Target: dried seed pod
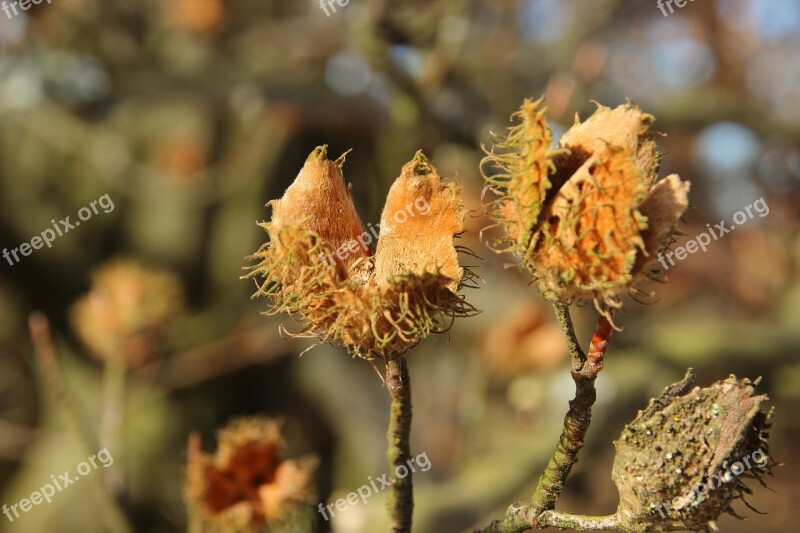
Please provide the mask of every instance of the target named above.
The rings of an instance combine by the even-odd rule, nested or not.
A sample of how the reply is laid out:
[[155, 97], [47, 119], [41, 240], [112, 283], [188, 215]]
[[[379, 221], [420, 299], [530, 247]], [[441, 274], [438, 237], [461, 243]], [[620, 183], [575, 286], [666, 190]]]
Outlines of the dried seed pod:
[[459, 265], [457, 252], [453, 245], [453, 237], [464, 231], [464, 209], [460, 203], [460, 192], [457, 183], [443, 184], [434, 167], [422, 152], [418, 151], [413, 160], [403, 167], [401, 174], [390, 188], [380, 222], [380, 236], [375, 257], [375, 275], [377, 283], [385, 285], [395, 276], [410, 273], [420, 275], [424, 273], [438, 273], [451, 279], [450, 288], [456, 290], [464, 275], [464, 271]]
[[751, 381], [731, 376], [708, 387], [689, 390], [693, 377], [691, 369], [684, 380], [668, 388], [658, 400], [653, 400], [622, 433], [615, 445], [617, 451], [612, 476], [620, 495], [618, 514], [623, 525], [631, 531], [705, 530], [714, 527], [714, 521], [724, 512], [734, 514], [730, 506], [734, 500], [750, 493], [743, 480], [747, 478], [761, 480], [774, 463], [770, 458], [767, 441], [771, 414], [761, 411], [761, 405], [768, 397], [755, 395]]
[[285, 525], [298, 507], [311, 503], [315, 495], [312, 485], [312, 478], [317, 462], [312, 456], [288, 461], [281, 457], [285, 444], [281, 436], [279, 424], [271, 419], [252, 417], [235, 420], [219, 431], [217, 451], [211, 455], [202, 452], [200, 437], [196, 434], [190, 435], [187, 462], [186, 497], [191, 517], [202, 524], [201, 531], [232, 531], [236, 532], [255, 531], [264, 526]]
[[650, 191], [647, 196], [638, 206], [639, 213], [647, 219], [647, 227], [641, 232], [644, 248], [637, 255], [636, 262], [633, 269], [634, 274], [646, 273], [650, 267], [657, 261], [658, 254], [671, 244], [675, 231], [675, 225], [688, 206], [689, 182], [681, 181], [677, 175], [673, 174], [657, 182]]
[[481, 163], [482, 172], [486, 163], [491, 163], [498, 169], [498, 173], [484, 176], [490, 190], [499, 197], [489, 204], [490, 213], [504, 228], [505, 235], [496, 240], [495, 245], [524, 257], [530, 245], [539, 221], [539, 216], [545, 203], [547, 191], [552, 187], [549, 176], [556, 171], [551, 159], [556, 153], [551, 150], [553, 136], [545, 117], [545, 109], [539, 108], [543, 100], [525, 99], [520, 109], [512, 115], [512, 121], [518, 122], [509, 129], [507, 136], [498, 136], [494, 148]]
[[492, 214], [504, 227], [509, 250], [520, 258], [522, 267], [532, 274], [541, 292], [549, 299], [566, 302], [590, 300], [605, 316], [610, 316], [609, 310], [621, 306], [621, 295], [637, 292], [636, 283], [648, 275], [658, 253], [670, 244], [677, 222], [688, 204], [688, 184], [674, 175], [660, 182], [655, 182], [660, 156], [656, 150], [655, 134], [648, 130], [654, 118], [630, 103], [613, 109], [601, 106], [583, 123], [578, 122], [564, 134], [556, 150], [550, 150], [551, 135], [537, 102], [526, 101], [514, 116], [519, 122], [497, 146], [502, 153], [489, 153], [484, 161], [493, 164], [501, 173], [487, 178], [487, 188], [499, 196], [488, 205]]
[[[656, 181], [661, 156], [657, 149], [655, 140], [656, 134], [649, 130], [654, 120], [654, 116], [643, 112], [638, 106], [629, 102], [612, 109], [596, 103], [598, 109], [582, 124], [576, 114], [574, 125], [559, 140], [559, 148], [566, 149], [555, 155], [554, 165], [558, 168], [576, 168], [582, 165], [581, 157], [590, 155], [604, 150], [608, 145], [624, 147], [630, 150], [634, 157], [636, 165], [640, 170], [647, 189]], [[568, 163], [565, 159], [573, 159], [572, 164]]]
[[74, 329], [81, 340], [95, 357], [104, 361], [118, 360], [128, 368], [137, 368], [157, 357], [168, 326], [183, 307], [183, 291], [177, 278], [171, 273], [147, 268], [129, 260], [115, 260], [106, 264], [93, 274], [91, 287], [88, 293], [73, 305], [71, 314]]
[[252, 257], [260, 262], [249, 275], [260, 278], [257, 296], [268, 296], [272, 304], [268, 313], [288, 312], [297, 316], [305, 325], [299, 336], [315, 336], [368, 360], [376, 358], [386, 360], [403, 355], [427, 335], [444, 331], [450, 318], [468, 315], [475, 311], [457, 293], [469, 272], [459, 266], [453, 238], [463, 230], [463, 216], [458, 187], [454, 184], [443, 184], [434, 168], [420, 151], [405, 167], [390, 191], [380, 227], [376, 256], [369, 255], [369, 247], [376, 235], [372, 229], [364, 230], [343, 180], [339, 163], [326, 161], [324, 148], [318, 148], [312, 154], [296, 181], [274, 205], [273, 221], [263, 225], [271, 239]]
[[327, 159], [327, 146], [319, 146], [309, 155], [303, 167], [282, 198], [268, 203], [273, 207], [272, 222], [265, 226], [273, 240], [284, 226], [298, 227], [317, 234], [335, 251], [346, 249], [346, 253], [335, 254], [330, 258], [348, 268], [357, 261], [369, 255], [369, 247], [357, 240], [364, 232], [364, 228], [353, 204], [351, 186], [346, 184], [342, 170], [346, 153], [335, 161]]
[[611, 307], [617, 307], [616, 292], [630, 285], [633, 277], [633, 265], [644, 246], [640, 232], [647, 228], [647, 220], [635, 207], [645, 198], [645, 187], [630, 151], [623, 147], [607, 146], [588, 160], [560, 190], [545, 213], [540, 235], [531, 257], [536, 278], [543, 293], [550, 298], [569, 301], [589, 296]]

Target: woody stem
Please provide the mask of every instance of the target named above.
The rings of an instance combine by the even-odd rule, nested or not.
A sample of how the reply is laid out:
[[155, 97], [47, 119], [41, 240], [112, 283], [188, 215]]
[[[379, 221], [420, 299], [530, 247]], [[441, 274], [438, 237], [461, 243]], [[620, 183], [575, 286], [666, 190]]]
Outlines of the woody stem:
[[553, 454], [540, 478], [532, 498], [532, 515], [537, 518], [541, 513], [554, 509], [556, 501], [563, 490], [566, 479], [582, 447], [591, 419], [591, 409], [596, 399], [595, 380], [603, 365], [604, 357], [612, 331], [612, 325], [604, 315], [598, 321], [587, 355], [582, 351], [577, 341], [567, 304], [555, 303], [556, 315], [564, 331], [571, 356], [571, 374], [576, 387], [575, 397], [569, 404], [569, 409], [565, 416], [561, 435]]
[[410, 533], [411, 529], [413, 509], [413, 492], [412, 473], [408, 466], [411, 460], [410, 437], [412, 414], [410, 381], [405, 357], [402, 356], [387, 362], [387, 387], [392, 398], [390, 409], [390, 417], [387, 435], [388, 442], [387, 457], [391, 469], [392, 487], [387, 504], [390, 517], [389, 532], [394, 533]]

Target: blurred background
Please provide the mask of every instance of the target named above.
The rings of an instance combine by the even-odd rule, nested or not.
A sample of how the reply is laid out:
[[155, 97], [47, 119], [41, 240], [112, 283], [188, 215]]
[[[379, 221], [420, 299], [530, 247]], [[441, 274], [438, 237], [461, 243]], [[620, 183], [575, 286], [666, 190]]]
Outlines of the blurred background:
[[[260, 317], [267, 302], [249, 299], [255, 285], [239, 276], [266, 235], [255, 223], [269, 218], [266, 201], [281, 196], [315, 146], [326, 143], [334, 157], [352, 147], [344, 169], [364, 222], [378, 222], [388, 186], [419, 147], [431, 156], [441, 173], [461, 179], [465, 204], [475, 211], [462, 242], [484, 259], [464, 258], [485, 281], [484, 289], [465, 292], [482, 314], [458, 321], [448, 335], [424, 341], [409, 357], [414, 396], [413, 453], [427, 453], [433, 468], [416, 474], [416, 532], [464, 532], [502, 515], [511, 501], [527, 499], [556, 441], [573, 389], [563, 339], [550, 310], [519, 271], [504, 267], [513, 259], [489, 252], [476, 235], [489, 222], [479, 215], [481, 149], [526, 97], [544, 95], [556, 137], [598, 102], [613, 107], [630, 98], [654, 115], [665, 155], [660, 174], [678, 173], [693, 183], [681, 243], [763, 197], [770, 213], [754, 219], [668, 270], [669, 284], [645, 286], [656, 293], [643, 304], [628, 300], [599, 379], [592, 429], [557, 508], [585, 514], [613, 513], [618, 500], [610, 476], [614, 439], [649, 399], [693, 366], [703, 387], [730, 375], [763, 379], [759, 388], [776, 408], [771, 451], [784, 466], [748, 500], [766, 516], [735, 505], [747, 522], [726, 516], [718, 522], [721, 532], [795, 532], [800, 471], [791, 454], [800, 444], [800, 236], [800, 3], [796, 0], [697, 0], [665, 17], [654, 0], [350, 1], [347, 5], [255, 0], [56, 0], [10, 15], [0, 10], [0, 247], [14, 249], [107, 193], [114, 205], [13, 264], [0, 259], [0, 503], [12, 504], [87, 457], [68, 402], [58, 393], [57, 376], [86, 415], [86, 433], [108, 435], [115, 466], [91, 476], [110, 482], [134, 531], [172, 532], [188, 527], [183, 498], [187, 436], [197, 430], [212, 451], [215, 431], [237, 415], [265, 414], [283, 420], [287, 457], [315, 454], [320, 461], [314, 482], [320, 502], [333, 501], [387, 471], [385, 452], [388, 394], [370, 365], [324, 345], [297, 357], [311, 342], [284, 340], [278, 326], [297, 331], [289, 316]], [[98, 483], [85, 481], [12, 522], [0, 516], [0, 532], [104, 531]], [[78, 304], [94, 284], [121, 283], [123, 300], [136, 302], [138, 284], [150, 283], [160, 296], [147, 316], [119, 317], [107, 306]], [[310, 511], [314, 531], [373, 532], [385, 529], [384, 493], [326, 522]], [[116, 395], [103, 353], [118, 327], [133, 328], [124, 395]], [[39, 364], [34, 355], [27, 317], [38, 310], [49, 320], [60, 370], [46, 369], [48, 337], [39, 319]], [[574, 311], [579, 337], [588, 344], [596, 312], [585, 307]]]

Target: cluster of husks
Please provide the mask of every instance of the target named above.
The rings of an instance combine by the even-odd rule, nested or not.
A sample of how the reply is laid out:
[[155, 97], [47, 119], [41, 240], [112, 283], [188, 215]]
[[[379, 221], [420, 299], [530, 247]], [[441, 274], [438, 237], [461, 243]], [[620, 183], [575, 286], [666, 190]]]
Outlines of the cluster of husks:
[[763, 484], [762, 477], [769, 472], [774, 462], [769, 456], [767, 440], [771, 414], [762, 412], [760, 407], [766, 396], [755, 396], [751, 381], [731, 376], [708, 387], [688, 390], [692, 377], [691, 372], [681, 383], [668, 387], [659, 400], [653, 400], [622, 433], [615, 445], [617, 451], [612, 476], [621, 496], [617, 515], [627, 531], [662, 531], [685, 530], [700, 531], [715, 529], [715, 520], [723, 513], [735, 514], [730, 505], [737, 497], [744, 502], [744, 494], [752, 494], [743, 480], [754, 479]]
[[190, 435], [188, 451], [186, 494], [190, 515], [198, 525], [197, 530], [228, 532], [260, 531], [266, 526], [286, 525], [295, 510], [310, 503], [315, 496], [312, 486], [313, 471], [316, 467], [316, 459], [309, 457], [292, 460], [282, 459], [281, 454], [285, 445], [280, 433], [279, 424], [271, 419], [254, 417], [235, 420], [219, 431], [217, 451], [212, 455], [202, 452], [200, 435]]
[[[453, 317], [468, 315], [474, 311], [457, 292], [469, 274], [459, 263], [453, 238], [463, 231], [464, 212], [457, 183], [443, 184], [436, 170], [420, 151], [405, 167], [389, 191], [381, 220], [376, 249], [373, 253], [369, 244], [372, 240], [355, 210], [350, 189], [342, 174], [343, 156], [335, 161], [328, 160], [326, 146], [320, 146], [311, 153], [301, 171], [281, 199], [269, 202], [273, 209], [271, 222], [261, 224], [271, 239], [252, 257], [260, 262], [250, 275], [259, 279], [257, 296], [268, 296], [272, 303], [269, 314], [288, 312], [299, 318], [306, 328], [298, 335], [318, 337], [321, 342], [330, 342], [368, 360], [376, 358], [387, 360], [404, 354], [427, 335], [445, 330]], [[418, 205], [426, 206], [424, 213], [413, 210]]]
[[556, 150], [551, 149], [553, 137], [539, 102], [528, 99], [512, 117], [515, 123], [484, 160], [498, 172], [485, 176], [490, 190], [498, 196], [489, 203], [490, 213], [504, 229], [504, 235], [494, 243], [503, 251], [510, 251], [520, 257], [523, 268], [533, 275], [542, 293], [549, 299], [567, 302], [591, 300], [602, 314], [620, 306], [620, 296], [634, 290], [636, 281], [650, 273], [659, 252], [670, 244], [676, 223], [688, 205], [688, 185], [675, 174], [656, 182], [660, 157], [650, 127], [654, 118], [630, 103], [613, 109], [601, 106], [583, 124], [578, 121], [563, 135]]
[[168, 272], [146, 268], [133, 261], [115, 260], [103, 266], [93, 276], [90, 291], [75, 303], [72, 310], [73, 324], [77, 334], [93, 355], [104, 361], [118, 361], [128, 368], [136, 368], [149, 361], [158, 354], [169, 323], [183, 307], [183, 291], [177, 278]]

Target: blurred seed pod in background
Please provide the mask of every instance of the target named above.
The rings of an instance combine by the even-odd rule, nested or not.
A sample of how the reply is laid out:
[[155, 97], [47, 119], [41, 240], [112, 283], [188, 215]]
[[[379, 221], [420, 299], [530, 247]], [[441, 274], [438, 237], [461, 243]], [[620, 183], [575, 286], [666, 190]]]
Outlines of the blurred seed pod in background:
[[187, 463], [187, 478], [185, 490], [192, 531], [248, 532], [262, 530], [266, 527], [286, 527], [297, 518], [295, 511], [313, 502], [316, 495], [313, 485], [313, 476], [317, 463], [316, 457], [308, 456], [296, 459], [283, 459], [285, 446], [279, 423], [271, 419], [260, 417], [235, 419], [218, 432], [216, 453], [207, 454], [202, 451], [200, 435], [192, 434], [189, 439]]
[[184, 297], [182, 288], [177, 277], [168, 272], [148, 268], [130, 260], [114, 260], [99, 268], [93, 275], [90, 291], [72, 306], [72, 324], [79, 338], [87, 347], [92, 355], [101, 360], [120, 362], [129, 369], [135, 369], [157, 358], [170, 323], [183, 308]]

